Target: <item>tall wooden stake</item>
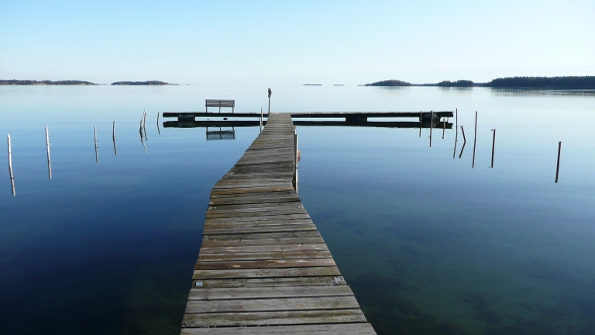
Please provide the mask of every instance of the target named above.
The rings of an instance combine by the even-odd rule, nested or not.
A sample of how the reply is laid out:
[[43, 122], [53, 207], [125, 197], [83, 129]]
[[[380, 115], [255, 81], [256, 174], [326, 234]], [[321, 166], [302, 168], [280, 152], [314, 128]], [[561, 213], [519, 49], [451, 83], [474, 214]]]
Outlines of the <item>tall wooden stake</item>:
[[491, 168], [495, 167], [494, 166], [494, 161], [495, 143], [496, 133], [496, 129], [491, 129], [493, 132], [493, 142], [492, 149], [491, 164]]
[[561, 150], [562, 142], [559, 142], [558, 153], [557, 161], [556, 174], [555, 183], [558, 183], [559, 171], [560, 164], [560, 160]]

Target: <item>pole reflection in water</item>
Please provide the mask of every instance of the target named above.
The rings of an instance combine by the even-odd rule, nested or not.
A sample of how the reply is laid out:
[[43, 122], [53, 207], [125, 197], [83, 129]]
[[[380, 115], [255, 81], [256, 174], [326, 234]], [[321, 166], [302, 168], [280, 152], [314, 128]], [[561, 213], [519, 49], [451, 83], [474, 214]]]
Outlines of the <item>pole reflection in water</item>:
[[462, 146], [461, 149], [459, 156], [459, 159], [461, 159], [466, 143], [466, 141], [464, 141]]
[[14, 179], [12, 164], [12, 151], [11, 147], [12, 147], [10, 134], [7, 135], [8, 153], [8, 163], [9, 173], [11, 184], [12, 195], [15, 196], [16, 194]]
[[144, 147], [145, 151], [146, 155], [147, 153], [147, 147], [145, 143], [145, 139], [143, 137], [143, 121], [141, 118], [139, 130], [140, 140]]
[[157, 116], [157, 126], [158, 134], [160, 134], [159, 119], [160, 113], [158, 113]]
[[472, 168], [474, 168], [475, 158], [476, 152], [476, 148], [477, 130], [477, 110], [475, 113], [475, 134], [474, 138], [473, 155], [472, 164]]
[[97, 137], [96, 126], [94, 126], [94, 137], [95, 151], [96, 161], [98, 164], [98, 144]]
[[142, 126], [143, 130], [145, 139], [145, 141], [147, 140], [146, 125], [146, 111], [145, 109], [143, 113]]
[[47, 158], [48, 168], [49, 178], [51, 181], [52, 177], [51, 158], [50, 152], [50, 148], [49, 133], [47, 125], [45, 128], [46, 140], [46, 144]]
[[445, 135], [446, 123], [446, 119], [444, 119], [442, 120], [443, 124], [443, 128], [442, 139], [444, 139]]
[[114, 150], [114, 154], [117, 155], [116, 138], [115, 131], [116, 125], [116, 121], [113, 121], [113, 142]]

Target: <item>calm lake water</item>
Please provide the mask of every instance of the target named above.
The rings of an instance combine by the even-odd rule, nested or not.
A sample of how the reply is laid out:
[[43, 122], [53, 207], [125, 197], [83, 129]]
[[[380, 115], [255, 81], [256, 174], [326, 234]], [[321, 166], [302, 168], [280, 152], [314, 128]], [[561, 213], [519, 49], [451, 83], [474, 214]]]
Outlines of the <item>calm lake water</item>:
[[[453, 130], [434, 129], [430, 148], [429, 129], [404, 129], [347, 127], [298, 127], [301, 152], [299, 194], [368, 318], [379, 334], [595, 334], [595, 131], [595, 91], [507, 91], [487, 89], [390, 88], [287, 85], [273, 88], [272, 110], [278, 112], [303, 111], [401, 111], [458, 110], [458, 125], [464, 127], [467, 142], [462, 152], [462, 132]], [[236, 111], [258, 111], [267, 105], [266, 86], [233, 85], [225, 86], [117, 87], [0, 87], [0, 134], [4, 139], [0, 167], [0, 329], [10, 334], [179, 334], [211, 187], [231, 168], [258, 134], [258, 128], [236, 128], [236, 140], [207, 140], [204, 128], [181, 129], [157, 127], [157, 114], [166, 111], [202, 111], [205, 98], [236, 99]], [[6, 151], [6, 136], [10, 133], [16, 196], [12, 196]], [[53, 176], [49, 180], [44, 126], [49, 128]], [[140, 141], [139, 122], [146, 108], [146, 143]], [[559, 140], [562, 144], [559, 183], [554, 183]], [[474, 116], [478, 112], [476, 154], [473, 164]], [[492, 129], [496, 129], [495, 160], [491, 169]], [[93, 127], [97, 128], [98, 161], [96, 161]], [[112, 141], [112, 121], [116, 121], [116, 150]]]

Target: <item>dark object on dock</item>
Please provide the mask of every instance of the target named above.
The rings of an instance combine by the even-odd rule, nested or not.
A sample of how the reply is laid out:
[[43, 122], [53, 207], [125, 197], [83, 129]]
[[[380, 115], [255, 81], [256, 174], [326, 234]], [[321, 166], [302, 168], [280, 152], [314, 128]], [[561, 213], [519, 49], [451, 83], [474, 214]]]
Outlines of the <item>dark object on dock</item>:
[[295, 129], [289, 114], [275, 114], [270, 116], [267, 125], [231, 170], [213, 187], [206, 216], [199, 256], [195, 266], [181, 333], [186, 335], [195, 334], [362, 334], [371, 335], [376, 334], [363, 314], [353, 293], [340, 273], [328, 248], [294, 189], [293, 182], [296, 162]]
[[[235, 104], [235, 100], [228, 100], [210, 99], [206, 99], [205, 102], [205, 113], [208, 113], [208, 107], [218, 107], [219, 109], [219, 113], [221, 113], [221, 108], [232, 108], [232, 113], [234, 112]], [[165, 114], [167, 113], [164, 113], [163, 117], [167, 117]]]

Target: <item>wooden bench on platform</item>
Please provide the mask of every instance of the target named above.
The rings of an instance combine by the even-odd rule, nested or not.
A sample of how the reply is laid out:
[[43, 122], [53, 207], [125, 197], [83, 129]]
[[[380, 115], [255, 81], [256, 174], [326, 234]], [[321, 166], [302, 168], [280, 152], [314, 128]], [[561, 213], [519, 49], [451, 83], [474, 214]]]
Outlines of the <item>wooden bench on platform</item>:
[[219, 109], [219, 113], [221, 112], [221, 108], [232, 108], [232, 113], [234, 112], [235, 104], [235, 100], [228, 100], [210, 99], [206, 99], [205, 102], [205, 112], [208, 112], [208, 107], [218, 107]]

